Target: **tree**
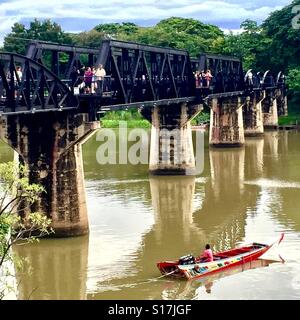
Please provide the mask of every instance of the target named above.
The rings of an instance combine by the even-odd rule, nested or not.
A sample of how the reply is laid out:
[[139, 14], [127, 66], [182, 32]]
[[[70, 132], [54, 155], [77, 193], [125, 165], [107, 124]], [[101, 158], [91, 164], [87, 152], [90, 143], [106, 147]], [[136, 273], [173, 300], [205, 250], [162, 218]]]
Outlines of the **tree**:
[[138, 31], [138, 27], [136, 24], [129, 22], [124, 22], [120, 23], [113, 23], [101, 24], [97, 25], [94, 29], [95, 30], [106, 35], [111, 38], [116, 38], [123, 35], [128, 35], [136, 33]]
[[268, 59], [266, 59], [266, 54], [270, 54], [266, 50], [272, 40], [264, 34], [262, 27], [258, 25], [256, 21], [251, 20], [247, 19], [240, 26], [243, 31], [239, 34], [235, 35], [231, 33], [225, 36], [224, 46], [222, 48], [222, 53], [231, 55], [235, 55], [243, 60], [244, 67], [245, 71], [251, 68], [260, 71], [260, 69], [269, 69], [266, 65]]
[[278, 71], [282, 70], [287, 73], [288, 69], [300, 66], [300, 34], [299, 30], [292, 27], [292, 21], [296, 14], [293, 11], [293, 7], [300, 4], [300, 0], [294, 0], [291, 4], [278, 11], [274, 11], [263, 23], [262, 27], [266, 36], [272, 39], [269, 46], [265, 50], [269, 53], [268, 60], [269, 68]]
[[153, 27], [140, 27], [132, 32], [126, 34], [120, 33], [117, 35], [119, 39], [143, 43], [146, 44], [159, 46], [175, 48], [187, 50], [191, 56], [197, 57], [202, 52], [208, 52], [217, 53], [220, 51], [224, 36], [223, 32], [217, 27], [212, 25], [201, 23], [200, 21], [193, 19], [188, 19], [177, 17], [172, 17], [167, 19], [162, 20]]
[[72, 39], [74, 43], [78, 46], [81, 46], [95, 48], [100, 48], [102, 40], [105, 39], [105, 34], [94, 29], [91, 30], [86, 32], [82, 32], [77, 34], [71, 34]]
[[27, 172], [24, 166], [19, 167], [12, 162], [0, 164], [0, 301], [10, 289], [8, 285], [8, 281], [11, 275], [7, 266], [8, 263], [14, 261], [20, 266], [23, 262], [12, 255], [11, 250], [12, 246], [21, 243], [31, 242], [41, 237], [49, 234], [52, 230], [49, 226], [51, 222], [46, 216], [36, 212], [32, 212], [28, 214], [24, 215], [24, 210], [34, 204], [39, 199], [39, 195], [45, 190], [37, 184], [30, 184], [26, 176]]
[[43, 21], [35, 20], [31, 22], [29, 28], [26, 28], [25, 25], [19, 23], [15, 23], [12, 28], [12, 31], [4, 39], [4, 50], [9, 52], [13, 52], [21, 54], [25, 54], [27, 45], [30, 40], [40, 40], [58, 43], [63, 43], [68, 44], [72, 43], [72, 38], [68, 34], [64, 32], [59, 24], [53, 22], [49, 19]]
[[300, 68], [296, 68], [294, 69], [290, 69], [288, 75], [288, 84], [290, 89], [295, 91], [299, 93], [297, 94], [300, 94]]

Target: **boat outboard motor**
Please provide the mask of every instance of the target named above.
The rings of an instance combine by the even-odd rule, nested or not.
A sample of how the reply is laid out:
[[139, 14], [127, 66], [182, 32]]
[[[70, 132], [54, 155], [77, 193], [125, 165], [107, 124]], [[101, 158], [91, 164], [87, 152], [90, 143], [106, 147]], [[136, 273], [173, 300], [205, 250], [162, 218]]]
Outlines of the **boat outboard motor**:
[[179, 265], [186, 265], [195, 264], [195, 257], [191, 255], [186, 255], [188, 256], [184, 256], [179, 259]]

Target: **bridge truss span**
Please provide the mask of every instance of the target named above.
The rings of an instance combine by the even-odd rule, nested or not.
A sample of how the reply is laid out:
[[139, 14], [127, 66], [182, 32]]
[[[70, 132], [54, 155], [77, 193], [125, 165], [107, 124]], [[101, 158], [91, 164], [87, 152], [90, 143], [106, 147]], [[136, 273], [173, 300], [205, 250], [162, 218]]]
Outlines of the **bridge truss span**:
[[106, 73], [111, 75], [111, 89], [113, 93], [112, 100], [107, 104], [127, 104], [146, 101], [156, 101], [168, 99], [174, 99], [174, 101], [181, 98], [195, 96], [195, 83], [192, 72], [190, 59], [188, 53], [183, 50], [156, 47], [152, 46], [112, 40], [103, 41], [97, 63], [105, 66]]
[[[74, 96], [68, 87], [53, 73], [41, 64], [27, 57], [16, 54], [3, 52], [5, 53], [0, 53], [0, 115], [19, 114], [52, 111], [60, 111], [78, 108], [79, 104], [78, 98]], [[19, 68], [22, 72], [18, 71]]]

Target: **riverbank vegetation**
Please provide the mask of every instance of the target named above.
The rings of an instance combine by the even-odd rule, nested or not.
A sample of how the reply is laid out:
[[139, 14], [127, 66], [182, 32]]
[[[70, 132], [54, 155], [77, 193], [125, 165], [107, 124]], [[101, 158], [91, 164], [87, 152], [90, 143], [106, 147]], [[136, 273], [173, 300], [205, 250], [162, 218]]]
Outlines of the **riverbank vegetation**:
[[104, 128], [118, 128], [119, 126], [120, 121], [125, 121], [128, 128], [150, 128], [151, 126], [150, 122], [143, 118], [141, 114], [137, 111], [137, 110], [133, 109], [132, 110], [124, 111], [114, 111], [108, 112], [100, 119], [101, 127]]
[[[150, 122], [143, 118], [139, 112], [135, 110], [128, 111], [115, 111], [107, 112], [104, 117], [100, 118], [101, 128], [118, 128], [121, 121], [125, 121], [128, 128], [143, 128], [147, 129], [151, 128]], [[210, 114], [207, 112], [202, 112], [192, 120], [192, 125], [196, 126], [197, 125], [205, 124], [209, 123], [210, 118]]]
[[15, 268], [23, 268], [25, 261], [20, 259], [14, 255], [11, 249], [14, 245], [36, 241], [41, 237], [49, 234], [52, 230], [49, 226], [51, 222], [46, 216], [36, 212], [30, 212], [24, 216], [24, 210], [31, 207], [40, 198], [40, 194], [45, 191], [41, 186], [29, 183], [29, 179], [26, 177], [27, 173], [25, 167], [16, 165], [12, 162], [0, 164], [0, 300], [4, 298], [10, 291], [14, 289], [10, 281], [13, 276], [12, 271], [12, 262]]

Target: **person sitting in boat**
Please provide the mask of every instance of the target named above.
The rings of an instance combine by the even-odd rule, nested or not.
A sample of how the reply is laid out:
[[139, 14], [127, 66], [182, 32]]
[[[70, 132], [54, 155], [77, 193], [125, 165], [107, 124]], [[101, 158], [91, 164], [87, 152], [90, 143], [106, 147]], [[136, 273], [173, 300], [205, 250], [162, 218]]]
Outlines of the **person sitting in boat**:
[[213, 260], [213, 253], [211, 249], [209, 244], [208, 243], [205, 247], [205, 249], [201, 257], [200, 256], [201, 262], [212, 262]]

